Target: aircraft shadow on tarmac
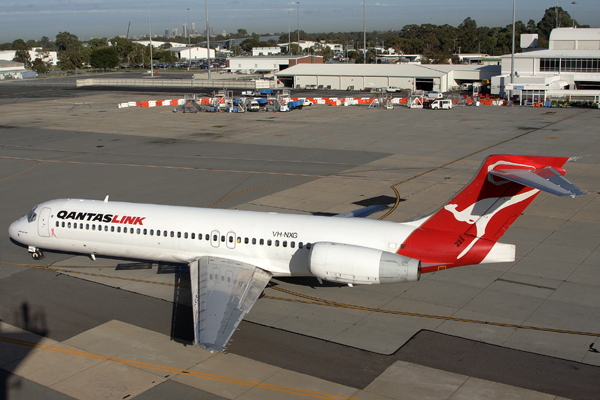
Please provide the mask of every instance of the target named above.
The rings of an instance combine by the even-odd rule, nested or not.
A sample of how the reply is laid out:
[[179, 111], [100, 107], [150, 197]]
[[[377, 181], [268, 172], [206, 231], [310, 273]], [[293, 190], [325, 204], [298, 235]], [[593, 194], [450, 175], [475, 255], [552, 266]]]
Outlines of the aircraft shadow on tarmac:
[[[46, 336], [49, 332], [44, 309], [40, 306], [31, 306], [27, 301], [23, 301], [20, 306], [12, 310], [13, 318], [13, 323], [19, 328], [23, 329], [23, 332], [3, 332], [0, 328], [0, 336], [7, 345], [7, 355], [5, 352], [0, 359], [2, 366], [14, 363], [10, 369], [14, 370], [23, 359], [33, 350], [40, 339]], [[28, 397], [27, 393], [31, 390], [31, 385], [36, 385], [26, 381], [18, 376], [4, 370], [0, 368], [0, 399], [17, 398], [24, 398]]]

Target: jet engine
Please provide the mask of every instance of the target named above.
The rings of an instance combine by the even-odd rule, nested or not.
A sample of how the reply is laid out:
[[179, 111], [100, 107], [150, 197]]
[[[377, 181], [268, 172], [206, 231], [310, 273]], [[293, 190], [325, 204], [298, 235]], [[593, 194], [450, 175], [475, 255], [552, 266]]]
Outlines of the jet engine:
[[351, 284], [377, 284], [416, 281], [420, 280], [421, 264], [419, 260], [397, 254], [371, 248], [328, 242], [318, 242], [313, 244], [309, 260], [309, 270], [316, 278], [333, 282]]

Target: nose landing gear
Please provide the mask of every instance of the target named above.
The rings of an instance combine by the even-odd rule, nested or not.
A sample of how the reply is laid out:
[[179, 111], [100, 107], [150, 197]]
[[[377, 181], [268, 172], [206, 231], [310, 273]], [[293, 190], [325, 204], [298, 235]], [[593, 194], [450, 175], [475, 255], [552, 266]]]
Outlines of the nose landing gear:
[[44, 258], [44, 255], [42, 251], [38, 248], [31, 246], [29, 246], [28, 251], [32, 254], [32, 258], [35, 260], [40, 260]]

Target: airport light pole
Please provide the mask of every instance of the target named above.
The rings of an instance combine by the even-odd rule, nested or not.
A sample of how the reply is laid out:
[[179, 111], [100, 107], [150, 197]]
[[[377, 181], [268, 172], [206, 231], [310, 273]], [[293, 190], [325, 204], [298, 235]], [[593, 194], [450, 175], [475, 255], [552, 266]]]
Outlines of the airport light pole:
[[299, 24], [299, 6], [300, 2], [296, 2], [297, 6], [297, 29], [298, 47], [298, 55], [300, 55], [300, 41]]
[[577, 4], [574, 0], [571, 4], [573, 5], [573, 18], [572, 16], [573, 24], [573, 28], [575, 28], [575, 5]]
[[151, 28], [150, 13], [149, 0], [148, 1], [148, 11], [149, 29], [149, 33], [150, 53], [150, 58], [151, 74], [152, 78], [154, 75], [153, 67], [152, 50], [153, 52], [152, 39]]
[[188, 48], [189, 52], [188, 63], [188, 69], [191, 68], [191, 41], [189, 29], [190, 29], [190, 8], [187, 8], [188, 14], [188, 25], [186, 28], [188, 39]]
[[[515, 14], [516, 0], [513, 0], [513, 11], [512, 32], [512, 40], [511, 61], [511, 84], [514, 84], [514, 62], [515, 40]], [[510, 96], [512, 99], [513, 88], [512, 90], [512, 86], [510, 92]]]
[[211, 72], [210, 51], [210, 35], [209, 26], [208, 13], [207, 0], [205, 0], [206, 23], [206, 28], [207, 48], [207, 62], [208, 80], [212, 79], [211, 78]]
[[363, 64], [366, 64], [366, 0], [363, 0]]
[[290, 14], [292, 12], [288, 11], [288, 55], [291, 55], [291, 31]]

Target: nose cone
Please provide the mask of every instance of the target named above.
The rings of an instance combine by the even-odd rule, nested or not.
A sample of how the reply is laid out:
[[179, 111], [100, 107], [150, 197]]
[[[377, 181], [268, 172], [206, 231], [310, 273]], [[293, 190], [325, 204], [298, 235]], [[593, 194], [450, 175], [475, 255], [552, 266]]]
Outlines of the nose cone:
[[10, 225], [8, 230], [9, 234], [10, 237], [14, 240], [18, 242], [22, 242], [23, 241], [23, 237], [22, 236], [27, 233], [22, 229], [20, 228], [22, 227], [24, 218], [21, 218]]

